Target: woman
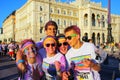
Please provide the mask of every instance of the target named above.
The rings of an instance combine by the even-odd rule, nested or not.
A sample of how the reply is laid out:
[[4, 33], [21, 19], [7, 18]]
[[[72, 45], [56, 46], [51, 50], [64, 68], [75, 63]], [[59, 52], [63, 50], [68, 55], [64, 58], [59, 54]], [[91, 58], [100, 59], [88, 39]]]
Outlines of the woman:
[[[58, 44], [58, 51], [64, 55], [65, 56], [70, 47], [69, 44], [68, 44], [64, 34], [60, 34], [57, 36]], [[66, 71], [63, 72], [62, 76], [62, 80], [74, 80], [74, 78], [73, 74], [74, 74], [72, 70], [70, 70], [70, 71], [66, 73]], [[66, 67], [67, 70], [67, 65]], [[66, 63], [67, 64], [67, 60]], [[66, 75], [67, 74], [69, 75]]]
[[45, 71], [46, 79], [49, 80], [61, 80], [61, 76], [63, 71], [65, 71], [65, 65], [66, 67], [65, 62], [65, 58], [61, 53], [57, 52], [57, 42], [55, 38], [51, 36], [48, 36], [44, 39], [43, 44], [44, 48], [46, 51], [46, 58], [43, 58], [43, 62], [42, 66], [44, 73]]
[[[26, 39], [22, 41], [21, 44], [21, 49], [20, 47], [19, 54], [23, 55], [22, 56], [22, 59], [19, 59], [19, 55], [17, 55], [17, 58], [16, 63], [18, 67], [18, 69], [22, 69], [22, 67], [26, 69], [25, 70], [27, 71], [23, 72], [22, 73], [18, 79], [29, 80], [40, 80], [43, 74], [41, 66], [42, 66], [42, 61], [40, 57], [37, 53], [37, 49], [35, 45], [35, 42], [33, 40], [29, 39]], [[25, 64], [26, 67], [24, 67]]]
[[67, 42], [64, 34], [60, 34], [57, 36], [58, 44], [58, 48], [59, 52], [63, 54], [64, 56], [66, 54], [69, 48], [69, 46]]

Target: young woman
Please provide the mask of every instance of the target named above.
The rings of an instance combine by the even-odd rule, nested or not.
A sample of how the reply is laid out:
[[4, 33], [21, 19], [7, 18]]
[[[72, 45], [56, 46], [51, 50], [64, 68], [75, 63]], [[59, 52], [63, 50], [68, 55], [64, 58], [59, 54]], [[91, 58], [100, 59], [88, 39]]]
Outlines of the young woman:
[[65, 58], [61, 53], [57, 52], [57, 43], [56, 39], [52, 36], [48, 36], [44, 39], [43, 44], [43, 45], [46, 51], [46, 58], [43, 58], [43, 62], [42, 66], [44, 73], [45, 71], [46, 79], [49, 80], [61, 80], [62, 79], [61, 75], [62, 77], [62, 72], [65, 71], [65, 65], [66, 67]]
[[[42, 61], [40, 57], [37, 53], [37, 49], [35, 45], [35, 42], [33, 40], [29, 39], [26, 39], [21, 42], [21, 47], [19, 51], [20, 52], [18, 53], [22, 55], [22, 59], [19, 59], [19, 57], [17, 54], [18, 59], [17, 57], [16, 63], [18, 67], [18, 69], [22, 69], [22, 67], [26, 69], [25, 70], [27, 71], [23, 72], [22, 73], [18, 79], [21, 80], [21, 79], [24, 80], [40, 80], [43, 74], [42, 69]], [[26, 67], [24, 67], [25, 64]]]
[[58, 44], [58, 48], [59, 52], [63, 54], [64, 56], [66, 54], [69, 48], [69, 44], [68, 44], [64, 34], [60, 34], [57, 36]]

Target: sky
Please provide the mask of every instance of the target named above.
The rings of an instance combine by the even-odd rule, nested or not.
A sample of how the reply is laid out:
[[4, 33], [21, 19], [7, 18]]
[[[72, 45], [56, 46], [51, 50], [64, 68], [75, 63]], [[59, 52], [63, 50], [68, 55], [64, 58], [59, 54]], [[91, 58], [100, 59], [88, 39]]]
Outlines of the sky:
[[[9, 17], [9, 13], [10, 15], [13, 11], [18, 9], [24, 5], [27, 1], [28, 0], [0, 0], [0, 27], [2, 27], [2, 24], [4, 20], [5, 20], [8, 15]], [[111, 0], [111, 13], [114, 14], [120, 15], [120, 4], [119, 6], [120, 0]], [[107, 8], [108, 2], [108, 0], [91, 0], [93, 3], [93, 1], [96, 2], [102, 2], [102, 6], [106, 8]], [[60, 0], [64, 2], [68, 0]]]

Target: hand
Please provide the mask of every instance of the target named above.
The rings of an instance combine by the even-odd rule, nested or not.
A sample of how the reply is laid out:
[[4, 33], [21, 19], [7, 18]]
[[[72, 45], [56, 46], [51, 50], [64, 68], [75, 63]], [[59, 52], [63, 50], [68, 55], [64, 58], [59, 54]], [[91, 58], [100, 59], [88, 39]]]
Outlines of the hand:
[[[23, 73], [26, 72], [26, 64], [24, 63], [20, 63], [18, 64], [17, 65], [18, 69]], [[24, 56], [21, 50], [20, 49], [17, 53], [16, 58], [16, 63], [20, 60], [24, 60], [23, 56], [24, 58]]]
[[61, 63], [59, 61], [55, 61], [55, 63], [54, 61], [55, 67], [57, 71], [61, 71]]
[[69, 80], [70, 73], [66, 71], [65, 70], [62, 74], [62, 80]]
[[90, 67], [91, 63], [91, 60], [87, 59], [84, 59], [82, 62], [85, 67]]
[[[33, 73], [32, 73], [33, 80], [40, 80], [41, 76], [39, 72], [38, 67], [36, 67], [36, 69], [34, 69], [34, 67], [32, 65]], [[38, 66], [38, 65], [37, 65]]]

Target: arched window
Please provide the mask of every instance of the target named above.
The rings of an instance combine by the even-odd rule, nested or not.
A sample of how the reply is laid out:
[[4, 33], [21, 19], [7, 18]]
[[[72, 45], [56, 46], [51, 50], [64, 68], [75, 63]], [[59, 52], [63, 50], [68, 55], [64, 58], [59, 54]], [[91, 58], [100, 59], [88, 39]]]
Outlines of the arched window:
[[85, 14], [84, 17], [84, 26], [88, 26], [88, 14]]
[[95, 37], [95, 33], [93, 31], [92, 35], [92, 39], [94, 44], [96, 44], [95, 41], [96, 43]]
[[98, 27], [100, 27], [100, 15], [98, 13], [97, 16]]
[[102, 35], [102, 43], [105, 43], [105, 36], [103, 32]]
[[60, 25], [60, 20], [58, 18], [58, 25]]
[[105, 23], [104, 16], [103, 14], [101, 19], [102, 23], [102, 27], [105, 27]]
[[40, 7], [40, 11], [44, 10], [43, 9], [41, 5]]
[[100, 45], [100, 33], [98, 33], [97, 36], [97, 44]]
[[95, 14], [92, 14], [92, 26], [95, 26]]
[[64, 24], [66, 27], [66, 20], [64, 20]]

